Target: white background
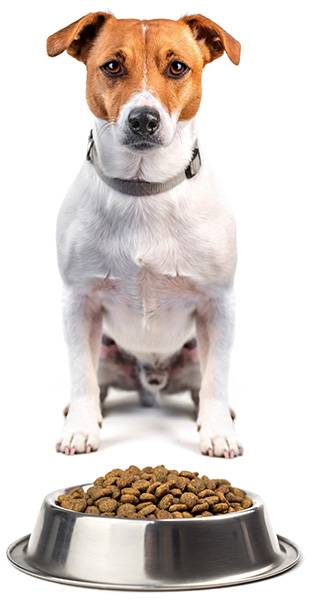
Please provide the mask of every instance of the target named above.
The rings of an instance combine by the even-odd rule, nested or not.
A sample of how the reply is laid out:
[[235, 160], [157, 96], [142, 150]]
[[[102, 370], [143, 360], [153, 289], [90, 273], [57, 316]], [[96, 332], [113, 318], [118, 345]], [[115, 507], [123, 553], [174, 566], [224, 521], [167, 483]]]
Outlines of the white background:
[[[157, 4], [138, 0], [129, 3], [119, 0], [103, 5], [101, 1], [8, 2], [1, 15], [1, 203], [1, 346], [3, 371], [1, 379], [2, 504], [1, 546], [2, 585], [9, 584], [11, 593], [36, 598], [84, 598], [101, 592], [60, 586], [30, 578], [13, 569], [4, 557], [7, 544], [31, 531], [43, 496], [54, 489], [91, 480], [113, 467], [163, 463], [170, 468], [191, 468], [211, 476], [230, 478], [234, 483], [259, 493], [265, 499], [275, 531], [299, 543], [305, 558], [300, 567], [280, 577], [247, 586], [211, 591], [212, 597], [265, 598], [266, 594], [297, 595], [311, 578], [312, 538], [314, 491], [314, 266], [314, 119], [314, 41], [312, 3], [264, 0], [161, 1]], [[68, 383], [67, 357], [61, 327], [61, 286], [56, 264], [55, 239], [55, 220], [60, 203], [84, 157], [91, 119], [84, 97], [84, 66], [67, 55], [52, 59], [45, 56], [45, 37], [90, 11], [111, 9], [118, 17], [175, 17], [200, 11], [219, 23], [242, 43], [242, 60], [237, 68], [225, 56], [207, 67], [204, 74], [204, 98], [200, 114], [201, 136], [214, 171], [237, 217], [239, 260], [236, 282], [237, 322], [231, 374], [231, 404], [238, 414], [237, 425], [245, 450], [244, 457], [229, 461], [200, 456], [190, 402], [177, 398], [165, 402], [162, 410], [140, 410], [134, 398], [117, 397], [109, 403], [110, 409], [102, 431], [103, 441], [100, 451], [92, 455], [68, 457], [55, 453], [54, 445], [62, 424], [62, 408], [67, 403]], [[132, 596], [130, 592], [103, 592], [108, 597]], [[200, 590], [199, 597], [210, 593]]]

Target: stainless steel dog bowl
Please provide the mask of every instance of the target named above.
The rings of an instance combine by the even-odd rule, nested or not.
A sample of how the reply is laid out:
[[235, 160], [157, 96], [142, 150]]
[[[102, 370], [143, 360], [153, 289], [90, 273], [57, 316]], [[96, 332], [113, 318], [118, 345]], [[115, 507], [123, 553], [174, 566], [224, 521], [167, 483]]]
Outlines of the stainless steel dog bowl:
[[260, 497], [248, 492], [255, 504], [247, 510], [219, 516], [186, 519], [140, 520], [109, 518], [83, 514], [56, 506], [55, 498], [66, 490], [60, 490], [45, 497], [33, 534], [14, 542], [8, 549], [7, 555], [12, 564], [23, 572], [43, 579], [61, 583], [88, 587], [149, 590], [171, 590], [218, 587], [245, 583], [277, 575], [293, 567], [299, 561], [300, 555], [298, 548], [290, 541], [274, 534], [269, 524], [265, 508]]

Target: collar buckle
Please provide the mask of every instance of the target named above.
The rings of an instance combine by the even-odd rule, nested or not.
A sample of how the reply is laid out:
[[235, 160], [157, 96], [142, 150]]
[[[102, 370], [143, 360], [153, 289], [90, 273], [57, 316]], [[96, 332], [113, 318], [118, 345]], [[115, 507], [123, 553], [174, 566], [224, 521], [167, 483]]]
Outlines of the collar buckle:
[[187, 168], [185, 170], [185, 174], [187, 179], [191, 179], [192, 178], [199, 172], [201, 165], [201, 158], [198, 146], [197, 148], [195, 148], [193, 152], [193, 156], [191, 161]]

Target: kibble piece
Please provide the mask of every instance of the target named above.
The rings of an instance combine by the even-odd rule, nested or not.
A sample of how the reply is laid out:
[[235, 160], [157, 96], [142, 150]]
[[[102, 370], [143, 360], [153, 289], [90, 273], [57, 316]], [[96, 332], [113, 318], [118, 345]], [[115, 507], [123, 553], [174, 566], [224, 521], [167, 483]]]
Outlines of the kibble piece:
[[181, 512], [177, 511], [176, 511], [172, 513], [173, 518], [183, 518], [183, 516]]
[[174, 505], [174, 496], [173, 498], [172, 494], [165, 494], [161, 499], [158, 504], [159, 508], [167, 510], [173, 503]]
[[170, 491], [172, 495], [176, 497], [180, 497], [182, 495], [182, 491], [178, 488], [172, 488]]
[[219, 497], [215, 495], [216, 496], [208, 496], [204, 499], [207, 501], [209, 506], [212, 506], [218, 503], [219, 503], [220, 499]]
[[198, 493], [198, 497], [200, 498], [204, 498], [208, 496], [214, 496], [216, 492], [208, 488], [206, 488]]
[[198, 473], [194, 472], [186, 471], [184, 470], [179, 473], [180, 476], [185, 477], [190, 479], [194, 479]]
[[134, 487], [129, 487], [127, 488], [122, 488], [120, 491], [121, 495], [129, 494], [134, 496], [135, 494], [138, 498], [140, 495], [140, 490]]
[[193, 515], [190, 513], [186, 511], [183, 511], [182, 514], [183, 518], [192, 518]]
[[[105, 476], [102, 485], [104, 487], [115, 485], [116, 485], [116, 483], [119, 478], [118, 476]], [[94, 483], [95, 485], [95, 482]]]
[[[197, 478], [192, 479], [190, 485], [191, 485], [196, 489], [198, 493], [206, 489], [206, 485], [204, 481], [200, 478], [197, 477]], [[188, 485], [187, 488], [188, 490]]]
[[116, 514], [113, 512], [104, 512], [99, 515], [102, 517], [116, 517]]
[[192, 514], [194, 514], [201, 513], [209, 508], [209, 506], [207, 502], [203, 502], [195, 505], [191, 510]]
[[185, 492], [181, 495], [180, 500], [180, 502], [186, 504], [189, 509], [193, 508], [197, 503], [198, 502], [198, 498], [197, 495], [191, 492]]
[[136, 510], [139, 511], [147, 506], [152, 504], [152, 502], [143, 502], [139, 503], [136, 507]]
[[231, 507], [236, 511], [238, 511], [242, 510], [242, 507], [240, 503], [231, 503], [230, 506]]
[[106, 490], [107, 489], [100, 486], [91, 486], [87, 491], [87, 493], [92, 499], [94, 501], [102, 497], [107, 495]]
[[156, 507], [154, 504], [150, 503], [150, 504], [143, 508], [138, 512], [138, 515], [140, 515], [144, 517], [155, 512], [156, 511]]
[[172, 504], [169, 508], [169, 512], [180, 511], [186, 511], [188, 507], [186, 506], [188, 505], [184, 504], [176, 503], [177, 504]]
[[121, 503], [125, 503], [138, 504], [139, 502], [139, 498], [138, 500], [137, 496], [129, 494], [123, 494], [122, 496], [121, 494], [120, 501]]
[[84, 512], [87, 506], [87, 501], [83, 498], [76, 499], [69, 497], [70, 498], [65, 498], [60, 501], [59, 498], [57, 501], [60, 505], [63, 508], [76, 511], [79, 512]]
[[238, 495], [231, 493], [233, 492], [229, 492], [225, 494], [225, 496], [226, 500], [230, 502], [241, 503], [243, 499], [243, 497], [241, 496], [236, 496]]
[[245, 493], [242, 489], [234, 487], [231, 487], [230, 489], [230, 493], [231, 492], [237, 496], [243, 498], [245, 497]]
[[104, 498], [100, 500], [99, 499], [98, 505], [97, 505], [100, 512], [114, 512], [118, 506], [118, 502], [115, 499], [111, 498]]
[[253, 504], [251, 499], [247, 496], [246, 495], [241, 504], [242, 508], [245, 509], [250, 508], [252, 505]]
[[125, 473], [124, 472], [122, 469], [118, 468], [116, 469], [114, 469], [110, 471], [106, 474], [106, 478], [108, 476], [119, 476]]
[[168, 493], [169, 489], [169, 484], [167, 483], [163, 483], [157, 488], [156, 488], [155, 492], [155, 496], [158, 498], [160, 498], [167, 493]]
[[121, 489], [127, 487], [128, 487], [135, 482], [136, 482], [136, 477], [134, 474], [130, 473], [131, 474], [124, 473], [124, 474], [120, 476], [118, 480], [116, 482], [117, 487]]
[[126, 471], [127, 473], [140, 474], [141, 474], [141, 469], [138, 467], [134, 465], [130, 465]]
[[156, 499], [154, 494], [150, 493], [145, 493], [145, 492], [140, 495], [140, 500], [143, 501], [149, 501], [154, 502]]
[[116, 499], [119, 498], [120, 494], [120, 489], [115, 485], [110, 485], [103, 488], [104, 490], [104, 495], [109, 496], [111, 496]]
[[227, 503], [222, 502], [220, 503], [214, 504], [211, 509], [214, 514], [223, 513], [227, 512], [229, 507]]
[[160, 519], [167, 519], [172, 518], [172, 514], [169, 511], [161, 509], [157, 509], [156, 513], [155, 513], [157, 518]]
[[87, 506], [87, 508], [85, 510], [85, 514], [90, 514], [99, 515], [100, 513], [100, 512], [97, 506]]
[[103, 486], [104, 480], [105, 478], [104, 477], [100, 477], [98, 478], [94, 481], [94, 485], [97, 486]]
[[123, 517], [127, 517], [131, 514], [135, 513], [136, 512], [136, 508], [133, 504], [129, 504], [127, 503], [119, 506], [117, 510], [117, 516]]
[[134, 487], [140, 491], [141, 492], [142, 490], [142, 492], [146, 491], [150, 484], [150, 482], [144, 479], [140, 479], [136, 481], [135, 481], [132, 487]]
[[148, 486], [146, 490], [147, 493], [154, 493], [157, 488], [161, 485], [161, 482], [155, 481]]

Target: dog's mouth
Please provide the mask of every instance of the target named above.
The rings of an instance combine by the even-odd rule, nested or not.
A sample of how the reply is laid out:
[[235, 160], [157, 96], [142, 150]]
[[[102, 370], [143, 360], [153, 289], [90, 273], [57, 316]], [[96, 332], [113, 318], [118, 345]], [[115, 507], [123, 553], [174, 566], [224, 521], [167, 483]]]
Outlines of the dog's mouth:
[[123, 145], [137, 152], [142, 152], [154, 149], [162, 145], [161, 139], [159, 137], [153, 138], [140, 137], [140, 136], [127, 135], [123, 141]]

